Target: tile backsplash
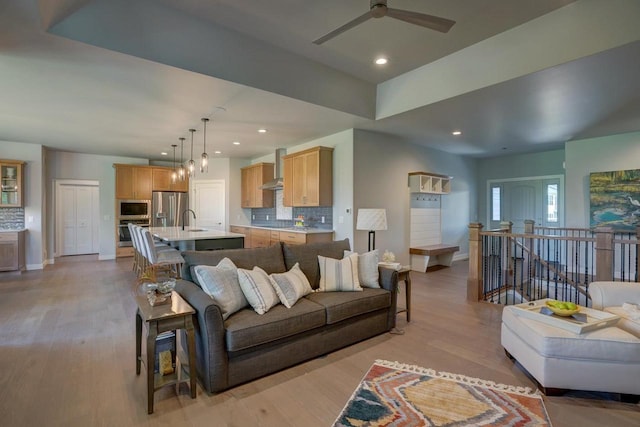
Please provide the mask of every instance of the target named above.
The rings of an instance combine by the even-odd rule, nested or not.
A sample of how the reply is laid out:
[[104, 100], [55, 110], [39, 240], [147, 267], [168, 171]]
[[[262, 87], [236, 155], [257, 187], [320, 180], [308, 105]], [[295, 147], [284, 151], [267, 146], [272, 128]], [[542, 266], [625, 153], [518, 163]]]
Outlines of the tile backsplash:
[[[332, 230], [333, 228], [333, 223], [332, 219], [333, 207], [329, 206], [325, 207], [293, 207], [293, 220], [280, 220], [276, 219], [276, 207], [270, 208], [256, 208], [252, 209], [252, 218], [251, 225], [258, 226], [265, 226], [281, 228], [285, 228], [294, 226], [295, 219], [301, 214], [304, 218], [305, 226], [314, 228]], [[321, 222], [324, 216], [324, 223]]]
[[25, 222], [24, 208], [0, 208], [0, 229], [20, 229], [24, 228]]

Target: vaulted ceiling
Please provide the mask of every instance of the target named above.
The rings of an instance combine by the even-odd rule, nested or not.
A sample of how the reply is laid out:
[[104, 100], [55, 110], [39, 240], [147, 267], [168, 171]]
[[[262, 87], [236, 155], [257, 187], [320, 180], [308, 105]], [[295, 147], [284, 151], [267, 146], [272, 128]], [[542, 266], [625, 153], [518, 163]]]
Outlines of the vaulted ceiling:
[[[387, 17], [371, 19], [318, 46], [312, 41], [368, 11], [369, 0], [324, 0], [320, 2], [285, 0], [4, 0], [0, 12], [0, 140], [35, 143], [62, 150], [158, 159], [181, 137], [189, 138], [188, 128], [196, 128], [195, 152], [202, 151], [202, 117], [211, 118], [207, 130], [208, 153], [218, 149], [223, 157], [255, 157], [353, 127], [385, 133], [419, 144], [462, 155], [485, 156], [560, 148], [565, 141], [640, 130], [640, 2], [633, 0], [455, 0], [389, 0], [389, 7], [445, 17], [457, 22], [446, 34]], [[379, 67], [372, 62], [377, 56], [386, 56], [390, 63]], [[459, 137], [451, 134], [456, 128], [464, 132]]]

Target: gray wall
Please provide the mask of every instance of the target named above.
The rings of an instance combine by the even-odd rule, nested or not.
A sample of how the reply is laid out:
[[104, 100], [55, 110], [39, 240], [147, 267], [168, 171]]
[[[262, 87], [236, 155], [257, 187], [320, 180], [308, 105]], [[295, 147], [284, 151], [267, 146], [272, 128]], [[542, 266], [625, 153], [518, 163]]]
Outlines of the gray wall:
[[[453, 176], [451, 193], [441, 197], [442, 242], [461, 246], [456, 256], [456, 260], [468, 256], [468, 225], [472, 218], [476, 218], [476, 160], [453, 155], [416, 145], [410, 144], [392, 136], [366, 131], [356, 130], [354, 136], [354, 213], [359, 208], [375, 208], [382, 207], [387, 209], [388, 230], [376, 232], [376, 246], [380, 251], [389, 250], [395, 253], [397, 261], [409, 265], [409, 244], [410, 216], [408, 178], [408, 172], [422, 171]], [[364, 231], [355, 231], [355, 249], [360, 252], [366, 251], [368, 233]]]
[[[478, 199], [478, 216], [472, 220], [482, 223], [486, 227], [488, 223], [487, 212], [487, 180], [531, 177], [553, 175], [564, 175], [565, 171], [563, 165], [565, 158], [565, 150], [556, 150], [539, 153], [512, 155], [508, 155], [490, 158], [478, 159], [477, 189]], [[564, 191], [568, 192], [566, 186]]]
[[565, 146], [566, 158], [566, 181], [565, 185], [567, 213], [566, 223], [567, 227], [590, 227], [589, 212], [589, 175], [593, 172], [600, 172], [633, 169], [640, 169], [640, 132], [567, 142]]
[[99, 210], [100, 214], [99, 235], [100, 248], [99, 253], [99, 259], [115, 259], [115, 174], [114, 163], [148, 165], [148, 160], [135, 158], [95, 155], [47, 150], [46, 185], [46, 196], [49, 201], [46, 211], [47, 212], [46, 227], [48, 237], [47, 252], [49, 256], [49, 262], [52, 262], [55, 245], [55, 180], [94, 180], [99, 182]]

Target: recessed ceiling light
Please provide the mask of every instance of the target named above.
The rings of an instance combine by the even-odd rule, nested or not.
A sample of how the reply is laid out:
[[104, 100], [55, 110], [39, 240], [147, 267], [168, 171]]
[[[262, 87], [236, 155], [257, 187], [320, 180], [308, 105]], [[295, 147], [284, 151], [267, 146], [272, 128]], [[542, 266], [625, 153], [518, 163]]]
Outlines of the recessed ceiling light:
[[267, 131], [266, 129], [262, 128], [257, 130], [259, 131], [257, 132], [262, 133], [266, 133]]
[[169, 154], [166, 152], [163, 152], [159, 153], [163, 156], [165, 156]]
[[379, 65], [383, 65], [387, 64], [388, 60], [388, 59], [384, 57], [380, 57], [375, 59], [375, 64]]
[[234, 140], [233, 145], [240, 145], [240, 142], [236, 141], [235, 142]]
[[218, 150], [214, 151], [214, 154], [221, 154], [222, 152]]
[[462, 131], [456, 130], [457, 131], [453, 131], [452, 134], [452, 135], [457, 136], [461, 135], [462, 133]]

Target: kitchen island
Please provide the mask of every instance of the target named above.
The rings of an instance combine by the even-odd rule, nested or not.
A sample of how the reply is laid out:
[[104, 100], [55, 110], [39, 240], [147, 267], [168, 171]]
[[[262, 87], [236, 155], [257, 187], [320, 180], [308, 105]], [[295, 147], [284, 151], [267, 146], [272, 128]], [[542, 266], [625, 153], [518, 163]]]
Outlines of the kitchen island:
[[150, 227], [149, 231], [155, 237], [182, 251], [187, 250], [210, 250], [225, 249], [244, 248], [244, 235], [236, 233], [192, 227], [186, 227], [184, 231], [181, 227]]

